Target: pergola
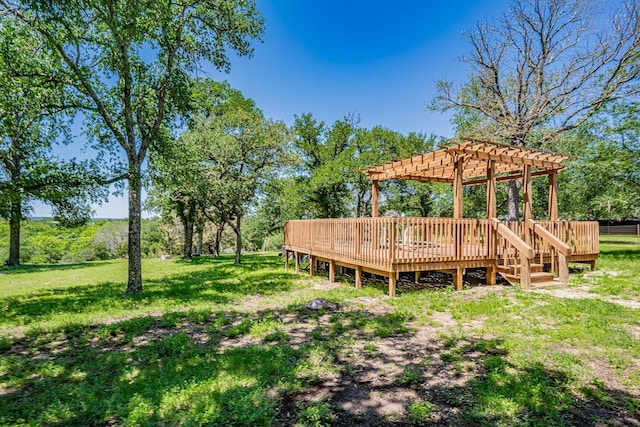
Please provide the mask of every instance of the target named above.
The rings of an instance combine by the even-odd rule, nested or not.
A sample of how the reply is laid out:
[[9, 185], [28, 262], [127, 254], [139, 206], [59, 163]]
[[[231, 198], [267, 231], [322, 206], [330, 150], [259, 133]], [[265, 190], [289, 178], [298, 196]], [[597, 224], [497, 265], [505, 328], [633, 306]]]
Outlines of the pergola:
[[463, 186], [487, 184], [487, 218], [496, 218], [496, 182], [523, 179], [523, 216], [525, 221], [532, 219], [532, 177], [548, 175], [548, 212], [549, 220], [558, 220], [557, 197], [557, 173], [566, 167], [561, 163], [571, 157], [547, 151], [464, 138], [462, 142], [442, 146], [437, 150], [365, 169], [361, 172], [368, 174], [372, 182], [372, 217], [378, 217], [378, 181], [390, 179], [399, 179], [429, 182], [446, 182], [453, 185], [454, 197], [454, 206], [453, 219], [463, 219]]
[[[486, 268], [486, 284], [495, 284], [497, 272], [511, 283], [519, 283], [524, 287], [564, 284], [568, 279], [568, 262], [588, 262], [593, 268], [598, 254], [598, 223], [593, 221], [558, 221], [557, 175], [564, 167], [563, 163], [569, 156], [541, 150], [506, 145], [473, 139], [464, 139], [440, 147], [436, 150], [362, 170], [372, 181], [372, 218], [342, 218], [287, 221], [285, 225], [285, 251], [293, 254], [298, 272], [300, 254], [308, 254], [310, 262], [310, 274], [314, 274], [313, 262], [323, 261], [329, 264], [329, 280], [334, 281], [336, 265], [354, 269], [356, 288], [362, 285], [361, 276], [363, 272], [389, 277], [389, 296], [395, 296], [397, 279], [402, 272], [414, 272], [417, 281], [422, 271], [440, 271], [452, 275], [455, 289], [462, 289], [464, 271], [469, 268]], [[454, 190], [454, 218], [402, 217], [378, 217], [378, 187], [380, 180], [399, 179], [450, 183]], [[523, 221], [499, 221], [496, 216], [496, 182], [523, 180]], [[487, 219], [463, 219], [463, 186], [487, 184]], [[532, 219], [532, 177], [548, 176], [548, 221]]]

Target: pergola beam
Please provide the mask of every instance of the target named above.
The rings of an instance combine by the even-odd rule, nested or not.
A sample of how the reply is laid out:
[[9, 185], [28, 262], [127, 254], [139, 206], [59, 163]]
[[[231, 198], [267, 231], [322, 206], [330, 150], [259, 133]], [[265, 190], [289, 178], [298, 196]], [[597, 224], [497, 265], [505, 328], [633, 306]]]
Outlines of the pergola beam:
[[[524, 176], [522, 172], [521, 173], [499, 176], [496, 177], [496, 181], [500, 182], [501, 181], [510, 181], [514, 180], [523, 179]], [[464, 181], [464, 186], [471, 186], [485, 184], [487, 179], [488, 178], [482, 178], [469, 181]], [[531, 172], [531, 176], [534, 177], [542, 176], [551, 174], [552, 172], [545, 170], [539, 171]], [[556, 173], [558, 170], [552, 171]]]
[[525, 219], [532, 219], [532, 177], [549, 175], [549, 195], [548, 206], [550, 219], [557, 219], [557, 173], [564, 168], [563, 161], [570, 157], [546, 151], [469, 139], [453, 145], [442, 146], [440, 150], [430, 152], [376, 166], [363, 170], [372, 181], [372, 216], [378, 216], [378, 185], [379, 181], [393, 178], [426, 182], [446, 182], [452, 184], [454, 189], [454, 218], [463, 218], [463, 186], [487, 184], [487, 217], [496, 218], [495, 197], [496, 182], [523, 179], [524, 205], [523, 211]]

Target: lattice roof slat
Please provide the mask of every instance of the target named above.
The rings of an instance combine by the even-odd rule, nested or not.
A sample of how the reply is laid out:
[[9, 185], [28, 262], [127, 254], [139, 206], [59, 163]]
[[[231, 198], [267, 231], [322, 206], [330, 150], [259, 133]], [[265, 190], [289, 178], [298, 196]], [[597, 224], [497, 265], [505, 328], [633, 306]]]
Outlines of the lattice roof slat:
[[438, 150], [420, 154], [407, 158], [394, 161], [386, 164], [373, 166], [362, 171], [370, 176], [372, 180], [400, 179], [424, 181], [447, 182], [453, 182], [456, 160], [462, 160], [464, 185], [473, 185], [481, 182], [481, 178], [486, 177], [489, 161], [494, 161], [495, 172], [498, 180], [522, 178], [521, 170], [526, 165], [532, 167], [532, 175], [536, 176], [548, 174], [564, 168], [563, 161], [569, 158], [569, 156], [546, 151], [475, 140], [467, 140], [447, 146], [443, 146]]

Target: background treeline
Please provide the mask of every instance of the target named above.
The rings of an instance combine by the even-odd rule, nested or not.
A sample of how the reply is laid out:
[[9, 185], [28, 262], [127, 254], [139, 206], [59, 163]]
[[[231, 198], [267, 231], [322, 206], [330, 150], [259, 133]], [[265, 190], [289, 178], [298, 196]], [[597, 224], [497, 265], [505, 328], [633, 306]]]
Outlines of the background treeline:
[[[68, 263], [127, 258], [128, 229], [127, 220], [98, 219], [93, 220], [82, 226], [68, 227], [51, 218], [39, 218], [24, 222], [22, 229], [21, 244], [22, 248], [20, 261], [24, 264]], [[144, 258], [182, 255], [184, 234], [178, 222], [172, 223], [159, 218], [151, 218], [142, 220], [142, 234], [141, 247]], [[282, 232], [273, 234], [267, 241], [255, 233], [256, 228], [253, 221], [249, 220], [245, 226], [246, 230], [245, 251], [265, 250], [278, 251], [283, 243]], [[200, 254], [212, 254], [216, 231], [207, 226], [202, 232], [202, 246], [193, 248]], [[235, 240], [232, 230], [224, 230], [221, 237], [221, 253], [232, 253], [235, 249]], [[9, 232], [9, 221], [0, 221], [0, 239], [7, 240]], [[0, 244], [0, 257], [5, 260], [8, 255], [8, 247]]]

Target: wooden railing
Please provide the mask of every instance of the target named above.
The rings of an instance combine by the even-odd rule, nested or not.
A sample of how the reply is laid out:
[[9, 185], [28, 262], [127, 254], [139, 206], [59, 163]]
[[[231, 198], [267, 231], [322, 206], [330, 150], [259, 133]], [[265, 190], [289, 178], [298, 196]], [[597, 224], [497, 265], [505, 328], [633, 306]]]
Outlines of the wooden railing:
[[491, 241], [493, 233], [490, 221], [469, 219], [456, 220], [448, 218], [380, 217], [374, 218], [326, 219], [288, 221], [285, 225], [285, 245], [292, 250], [298, 250], [333, 259], [359, 263], [387, 269], [394, 263], [453, 262], [457, 261], [480, 260], [495, 258], [495, 249]]
[[539, 223], [533, 220], [528, 220], [525, 225], [529, 229], [530, 235], [533, 239], [534, 236], [542, 240], [547, 245], [549, 252], [548, 256], [550, 261], [551, 271], [556, 272], [560, 282], [565, 283], [568, 281], [569, 272], [568, 259], [572, 252], [572, 248], [559, 238], [552, 233]]
[[[491, 220], [436, 218], [380, 217], [374, 218], [323, 219], [288, 221], [285, 225], [285, 246], [290, 250], [325, 258], [351, 265], [365, 266], [391, 272], [393, 264], [450, 263], [480, 260], [513, 260], [516, 265], [525, 253], [530, 262], [537, 259], [540, 263], [556, 262], [556, 253], [569, 254], [573, 257], [583, 255], [598, 255], [598, 222], [558, 221], [538, 221], [533, 227], [522, 222], [502, 222]], [[524, 248], [520, 242], [527, 243]], [[534, 258], [529, 259], [530, 252]]]
[[529, 288], [531, 284], [531, 261], [534, 257], [534, 250], [530, 245], [503, 223], [496, 219], [492, 219], [498, 236], [497, 241], [498, 248], [497, 255], [505, 264], [514, 266], [514, 274], [520, 278], [520, 282], [523, 287]]

